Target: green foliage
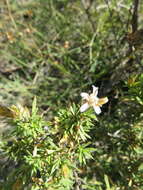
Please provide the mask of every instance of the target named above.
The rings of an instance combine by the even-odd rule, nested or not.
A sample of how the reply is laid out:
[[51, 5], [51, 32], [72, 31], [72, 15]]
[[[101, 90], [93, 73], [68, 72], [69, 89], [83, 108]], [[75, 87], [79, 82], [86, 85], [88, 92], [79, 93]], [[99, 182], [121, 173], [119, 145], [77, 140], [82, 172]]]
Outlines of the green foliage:
[[65, 110], [60, 110], [57, 116], [53, 122], [47, 122], [43, 121], [42, 116], [37, 115], [36, 99], [34, 99], [32, 109], [31, 116], [23, 119], [15, 119], [13, 122], [13, 131], [9, 135], [14, 138], [9, 147], [9, 143], [5, 142], [1, 148], [6, 154], [9, 159], [14, 161], [18, 167], [16, 167], [7, 175], [6, 180], [3, 185], [4, 189], [13, 189], [18, 187], [22, 189], [27, 186], [31, 189], [73, 189], [77, 182], [76, 181], [81, 179], [78, 177], [81, 165], [86, 165], [87, 160], [93, 159], [91, 154], [96, 150], [93, 148], [91, 148], [90, 138], [89, 134], [91, 127], [94, 127], [92, 122], [96, 115], [85, 114], [81, 114], [76, 106], [74, 105], [70, 107], [69, 111]]

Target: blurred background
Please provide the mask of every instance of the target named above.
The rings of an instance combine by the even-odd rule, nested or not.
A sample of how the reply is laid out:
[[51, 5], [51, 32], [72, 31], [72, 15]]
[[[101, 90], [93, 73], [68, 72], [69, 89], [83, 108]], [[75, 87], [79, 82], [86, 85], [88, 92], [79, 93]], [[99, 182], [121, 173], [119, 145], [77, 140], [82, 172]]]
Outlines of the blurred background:
[[[49, 0], [2, 0], [0, 3], [0, 87], [0, 101], [4, 104], [14, 104], [18, 102], [25, 105], [30, 106], [33, 96], [38, 96], [39, 107], [43, 110], [48, 110], [49, 116], [61, 106], [66, 106], [71, 102], [80, 102], [80, 91], [90, 90], [92, 84], [100, 87], [100, 96], [106, 95], [111, 96], [110, 104], [114, 98], [118, 101], [118, 97], [126, 90], [125, 84], [132, 76], [142, 72], [142, 65], [141, 54], [131, 50], [131, 46], [135, 44], [143, 39], [138, 39], [134, 41], [132, 33], [133, 24], [132, 20], [134, 12], [134, 2], [130, 0], [123, 1], [109, 0], [96, 1], [90, 0], [59, 0], [55, 1]], [[138, 7], [138, 16], [139, 28], [142, 28], [142, 3]]]

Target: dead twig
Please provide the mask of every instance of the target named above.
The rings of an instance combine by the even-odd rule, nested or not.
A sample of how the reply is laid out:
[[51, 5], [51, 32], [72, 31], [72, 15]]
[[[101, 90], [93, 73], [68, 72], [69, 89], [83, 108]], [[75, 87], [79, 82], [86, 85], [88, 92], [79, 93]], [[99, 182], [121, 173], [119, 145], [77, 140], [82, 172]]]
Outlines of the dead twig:
[[92, 17], [90, 11], [91, 5], [92, 7], [93, 0], [88, 0], [88, 2], [86, 5], [84, 1], [86, 0], [81, 0], [82, 5], [86, 14], [89, 21], [92, 27], [93, 32], [97, 31], [96, 30], [95, 21], [92, 20]]
[[79, 187], [81, 187], [81, 182], [76, 171], [74, 171], [75, 183], [75, 190], [83, 190]]
[[8, 11], [8, 14], [10, 18], [12, 23], [14, 24], [12, 25], [16, 28], [14, 29], [17, 29], [17, 26], [15, 21], [12, 15], [10, 7], [9, 0], [5, 0]]
[[134, 0], [133, 9], [133, 13], [131, 22], [132, 28], [132, 32], [133, 34], [136, 30], [137, 32], [138, 26], [138, 10], [139, 4], [139, 0]]

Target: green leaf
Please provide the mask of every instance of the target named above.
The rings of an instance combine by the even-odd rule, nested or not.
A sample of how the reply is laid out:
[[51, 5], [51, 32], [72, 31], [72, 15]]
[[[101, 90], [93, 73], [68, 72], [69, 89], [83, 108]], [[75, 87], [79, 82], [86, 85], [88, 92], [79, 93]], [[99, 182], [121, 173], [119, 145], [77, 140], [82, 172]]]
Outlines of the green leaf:
[[109, 182], [108, 177], [107, 175], [104, 175], [104, 179], [106, 186], [106, 190], [111, 190]]

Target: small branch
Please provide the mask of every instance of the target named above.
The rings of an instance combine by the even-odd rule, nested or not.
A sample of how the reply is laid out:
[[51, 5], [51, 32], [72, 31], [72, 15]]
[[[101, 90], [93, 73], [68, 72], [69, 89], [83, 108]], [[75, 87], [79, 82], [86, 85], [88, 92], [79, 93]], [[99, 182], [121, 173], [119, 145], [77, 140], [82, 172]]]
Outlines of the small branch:
[[79, 179], [78, 175], [76, 171], [74, 171], [75, 183], [75, 190], [81, 190], [80, 185], [81, 187], [81, 183]]
[[131, 19], [132, 30], [133, 34], [136, 30], [137, 32], [138, 26], [138, 10], [139, 4], [139, 0], [134, 0], [133, 10], [132, 21]]
[[95, 39], [98, 31], [96, 31], [93, 35], [93, 36], [89, 45], [89, 61], [91, 66], [93, 59], [93, 52], [92, 54], [93, 50], [92, 52], [94, 41]]
[[90, 13], [90, 9], [92, 5], [93, 1], [94, 0], [89, 0], [88, 5], [89, 6], [86, 6], [84, 0], [81, 0], [81, 2], [83, 6], [85, 12], [90, 23], [92, 27], [93, 32], [97, 31], [96, 30], [95, 23], [96, 22], [92, 20], [92, 17]]
[[5, 0], [7, 7], [9, 16], [15, 28], [16, 30], [17, 28], [17, 26], [13, 17], [11, 11], [9, 3], [9, 0]]
[[[105, 4], [107, 5], [110, 16], [110, 20], [111, 18], [112, 19], [113, 16], [113, 12], [111, 8], [110, 7], [109, 1], [110, 2], [109, 0], [104, 0]], [[112, 21], [112, 20], [111, 21], [112, 29], [112, 31], [114, 35], [116, 41], [117, 43], [117, 37], [115, 29], [115, 25]]]

